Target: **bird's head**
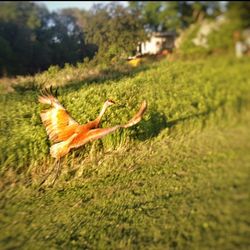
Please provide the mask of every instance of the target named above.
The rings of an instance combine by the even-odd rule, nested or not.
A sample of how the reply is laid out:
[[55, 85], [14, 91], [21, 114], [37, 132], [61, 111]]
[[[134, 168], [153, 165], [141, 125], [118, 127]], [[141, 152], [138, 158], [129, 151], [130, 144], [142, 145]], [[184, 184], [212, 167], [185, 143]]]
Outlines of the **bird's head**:
[[109, 99], [107, 100], [106, 100], [105, 104], [107, 105], [105, 106], [110, 106], [116, 103], [112, 100], [110, 99]]

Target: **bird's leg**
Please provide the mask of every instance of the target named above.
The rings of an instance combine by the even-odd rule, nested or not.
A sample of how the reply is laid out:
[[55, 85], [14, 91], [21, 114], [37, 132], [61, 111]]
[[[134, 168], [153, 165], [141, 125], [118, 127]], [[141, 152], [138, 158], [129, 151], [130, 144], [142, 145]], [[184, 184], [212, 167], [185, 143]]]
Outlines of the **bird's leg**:
[[51, 186], [53, 186], [55, 182], [59, 175], [59, 173], [61, 169], [61, 163], [60, 165], [61, 161], [62, 160], [58, 159], [56, 161], [56, 165], [57, 165], [55, 177], [53, 181], [52, 182]]
[[52, 168], [46, 175], [44, 179], [40, 182], [39, 187], [45, 182], [54, 170], [56, 166], [56, 161], [54, 165]]

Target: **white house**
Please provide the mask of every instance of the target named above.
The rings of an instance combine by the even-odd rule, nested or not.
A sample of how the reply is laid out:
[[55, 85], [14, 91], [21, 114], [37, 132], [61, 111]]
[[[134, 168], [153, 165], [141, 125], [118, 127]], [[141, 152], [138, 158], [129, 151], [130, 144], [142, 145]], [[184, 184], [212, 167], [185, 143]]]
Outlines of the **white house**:
[[172, 51], [172, 50], [174, 47], [174, 43], [176, 34], [172, 32], [155, 32], [150, 35], [148, 40], [144, 42], [138, 44], [137, 50], [137, 54], [143, 55], [147, 54], [154, 55], [159, 53], [164, 50], [168, 50]]

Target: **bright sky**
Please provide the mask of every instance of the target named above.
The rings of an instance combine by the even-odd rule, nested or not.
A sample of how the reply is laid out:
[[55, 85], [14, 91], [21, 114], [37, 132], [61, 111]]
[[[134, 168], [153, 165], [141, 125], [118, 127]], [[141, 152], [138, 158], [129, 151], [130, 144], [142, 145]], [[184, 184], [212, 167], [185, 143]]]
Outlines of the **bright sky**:
[[[94, 4], [103, 3], [108, 3], [112, 1], [41, 1], [39, 2], [45, 4], [49, 11], [53, 11], [65, 8], [76, 8], [89, 10]], [[127, 5], [127, 2], [125, 1], [120, 1], [118, 2], [125, 4], [123, 5]]]

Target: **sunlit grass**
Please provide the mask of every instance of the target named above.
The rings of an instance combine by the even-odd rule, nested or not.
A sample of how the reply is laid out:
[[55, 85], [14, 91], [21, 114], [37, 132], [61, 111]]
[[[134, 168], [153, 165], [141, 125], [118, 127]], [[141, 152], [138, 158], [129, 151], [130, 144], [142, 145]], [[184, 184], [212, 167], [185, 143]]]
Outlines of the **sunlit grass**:
[[1, 228], [0, 245], [6, 248], [30, 248], [99, 249], [245, 249], [249, 243], [249, 220], [247, 213], [249, 206], [248, 194], [249, 170], [250, 81], [249, 72], [250, 62], [248, 58], [237, 60], [232, 57], [211, 58], [192, 61], [162, 61], [140, 69], [134, 74], [122, 74], [118, 77], [90, 82], [79, 81], [58, 89], [58, 98], [74, 118], [81, 123], [94, 119], [107, 98], [113, 99], [118, 105], [110, 107], [103, 119], [102, 126], [106, 127], [127, 122], [138, 109], [142, 100], [147, 99], [148, 109], [142, 122], [133, 128], [118, 131], [102, 139], [71, 152], [62, 162], [62, 173], [53, 188], [37, 191], [36, 184], [54, 163], [49, 154], [50, 143], [40, 120], [39, 113], [43, 108], [37, 101], [38, 91], [19, 89], [15, 92], [0, 96], [1, 118], [0, 146], [1, 176]]
[[[96, 117], [105, 100], [110, 98], [116, 101], [118, 105], [110, 108], [105, 115], [102, 123], [103, 127], [126, 123], [137, 110], [142, 100], [146, 99], [149, 107], [144, 120], [136, 127], [127, 130], [119, 131], [102, 139], [102, 145], [106, 151], [126, 144], [127, 141], [133, 140], [142, 141], [158, 134], [160, 130], [168, 127], [176, 121], [189, 118], [194, 121], [196, 117], [207, 115], [218, 110], [221, 114], [220, 118], [227, 115], [224, 109], [239, 109], [248, 103], [249, 84], [248, 73], [249, 62], [245, 60], [234, 62], [235, 58], [223, 59], [214, 58], [208, 61], [202, 60], [188, 63], [163, 61], [159, 65], [153, 64], [151, 69], [138, 73], [135, 77], [124, 76], [121, 80], [106, 80], [103, 84], [95, 83], [89, 84], [79, 83], [68, 88], [59, 88], [59, 99], [74, 118], [80, 123], [84, 123]], [[28, 165], [47, 158], [50, 144], [40, 120], [39, 112], [44, 108], [37, 103], [38, 92], [32, 91], [24, 91], [0, 96], [2, 110], [1, 115], [1, 150], [0, 161], [4, 169], [11, 167], [27, 169]], [[198, 119], [194, 126], [197, 127], [202, 126], [202, 119]], [[171, 126], [171, 134], [178, 133], [177, 128]], [[91, 145], [77, 151], [86, 151]], [[118, 104], [125, 105], [124, 108]]]

